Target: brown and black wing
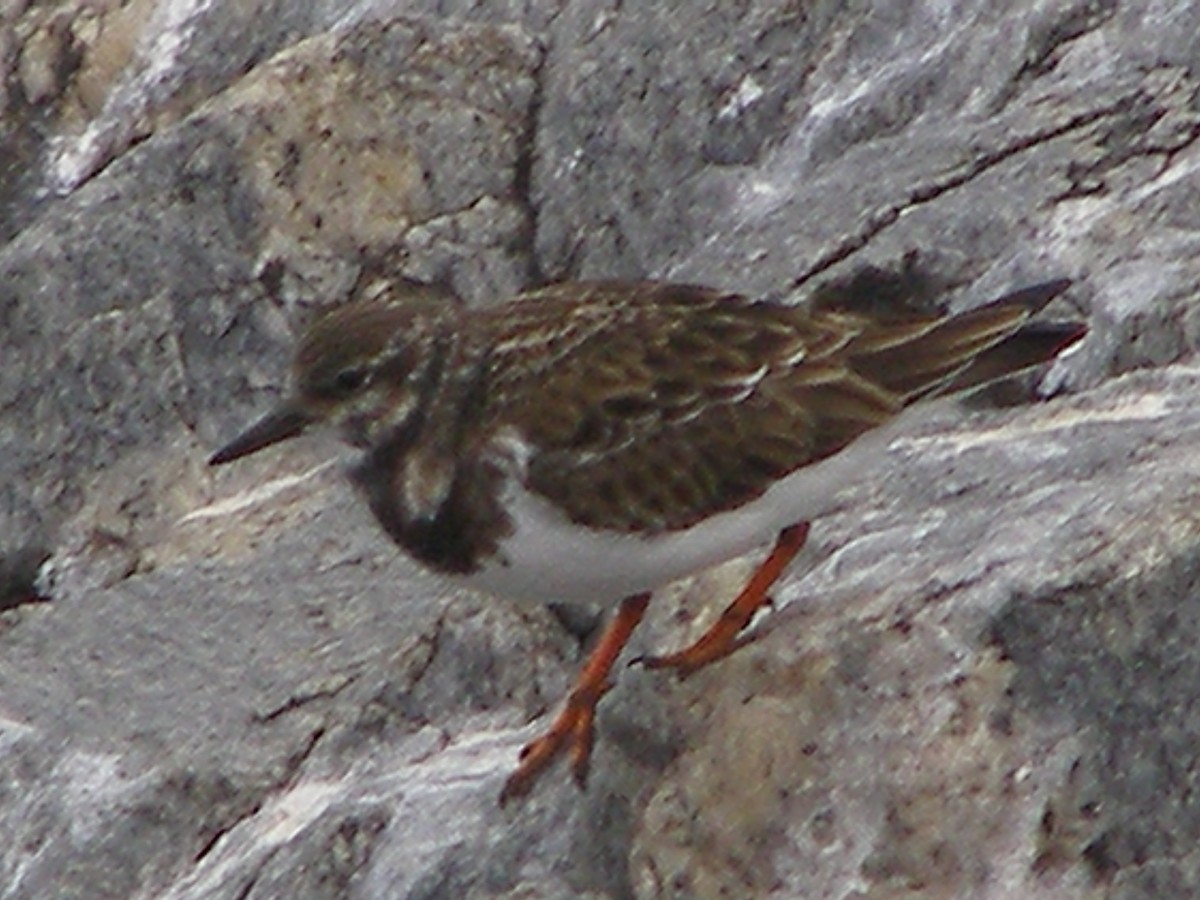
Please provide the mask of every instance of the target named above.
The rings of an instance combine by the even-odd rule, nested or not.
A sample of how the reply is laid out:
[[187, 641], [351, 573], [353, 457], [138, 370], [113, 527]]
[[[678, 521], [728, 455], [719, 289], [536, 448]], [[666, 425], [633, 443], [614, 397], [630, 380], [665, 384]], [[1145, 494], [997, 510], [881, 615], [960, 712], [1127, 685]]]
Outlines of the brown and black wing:
[[762, 302], [694, 286], [617, 282], [551, 286], [505, 307], [503, 328], [494, 328], [490, 413], [517, 431], [533, 449], [528, 468], [528, 487], [558, 503], [576, 522], [619, 530], [674, 530], [748, 502], [790, 471], [825, 458], [898, 413], [909, 401], [949, 386], [981, 355], [1014, 335], [1031, 313], [1031, 303], [1001, 303], [956, 318], [917, 317], [883, 323], [869, 316], [834, 311], [814, 315], [802, 308]]
[[[494, 358], [489, 394], [494, 414], [521, 434], [533, 450], [528, 469], [529, 488], [552, 499], [576, 522], [619, 530], [680, 528], [757, 496], [782, 474], [820, 458], [839, 432], [841, 444], [892, 415], [897, 400], [837, 365], [815, 365], [811, 360], [834, 359], [856, 332], [839, 321], [814, 319], [795, 308], [751, 301], [704, 288], [650, 283], [599, 283], [553, 286], [503, 308], [503, 326], [491, 334]], [[837, 408], [836, 418], [822, 415], [827, 408]]]
[[1087, 327], [1080, 322], [1033, 322], [1029, 319], [1070, 286], [1069, 280], [1060, 279], [1021, 289], [983, 306], [953, 316], [939, 317], [918, 317], [887, 321], [862, 319], [862, 333], [847, 350], [846, 361], [858, 374], [901, 396], [906, 404], [931, 395], [968, 391], [1046, 361], [1084, 336]]

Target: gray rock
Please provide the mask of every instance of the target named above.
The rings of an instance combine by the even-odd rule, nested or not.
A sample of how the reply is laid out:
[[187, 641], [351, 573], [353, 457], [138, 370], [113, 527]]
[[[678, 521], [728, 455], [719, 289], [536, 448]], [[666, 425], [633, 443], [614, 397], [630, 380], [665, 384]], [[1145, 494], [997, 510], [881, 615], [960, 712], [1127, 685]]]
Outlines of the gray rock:
[[[0, 897], [1156, 897], [1200, 894], [1194, 802], [1196, 655], [1198, 372], [1187, 364], [1199, 343], [1196, 68], [1198, 3], [973, 2], [676, 4], [307, 2], [107, 3], [0, 4], [0, 502]], [[848, 485], [742, 652], [682, 683], [628, 668], [602, 707], [593, 777], [582, 794], [555, 770], [524, 803], [501, 811], [495, 797], [521, 746], [568, 687], [579, 647], [552, 614], [453, 590], [417, 569], [384, 539], [339, 474], [345, 451], [317, 438], [213, 476], [206, 453], [270, 402], [284, 380], [290, 336], [314, 309], [406, 276], [447, 283], [472, 303], [488, 303], [544, 277], [665, 276], [798, 300], [867, 266], [902, 272], [956, 308], [1063, 273], [1077, 281], [1057, 313], [1089, 316], [1090, 337], [1040, 383], [1048, 401], [1016, 409], [945, 410], [891, 445], [889, 469]], [[663, 592], [632, 651], [682, 644], [737, 588], [745, 560]]]

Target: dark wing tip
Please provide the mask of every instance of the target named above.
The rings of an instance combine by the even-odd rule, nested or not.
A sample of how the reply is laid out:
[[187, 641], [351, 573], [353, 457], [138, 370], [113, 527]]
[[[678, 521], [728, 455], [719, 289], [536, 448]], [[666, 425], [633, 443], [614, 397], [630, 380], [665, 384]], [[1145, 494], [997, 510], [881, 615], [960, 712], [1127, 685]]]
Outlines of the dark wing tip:
[[1031, 313], [1036, 312], [1046, 306], [1054, 299], [1064, 293], [1074, 282], [1069, 278], [1063, 277], [1028, 286], [1009, 293], [995, 302], [1000, 303], [1018, 305], [1029, 309]]
[[1083, 322], [1046, 322], [1038, 321], [1025, 323], [1018, 331], [976, 356], [943, 390], [948, 394], [970, 391], [1050, 361], [1086, 336], [1089, 327]]

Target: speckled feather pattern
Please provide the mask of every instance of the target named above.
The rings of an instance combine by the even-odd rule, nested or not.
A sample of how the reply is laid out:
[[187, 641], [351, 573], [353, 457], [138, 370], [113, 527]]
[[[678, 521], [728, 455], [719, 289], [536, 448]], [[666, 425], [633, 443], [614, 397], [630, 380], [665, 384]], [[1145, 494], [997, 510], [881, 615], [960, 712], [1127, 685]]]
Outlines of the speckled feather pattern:
[[761, 301], [701, 287], [653, 282], [574, 282], [532, 290], [503, 305], [471, 311], [435, 288], [404, 284], [322, 314], [306, 331], [295, 354], [293, 393], [281, 406], [213, 456], [213, 462], [227, 462], [321, 423], [337, 426], [349, 442], [365, 451], [352, 475], [388, 534], [417, 558], [439, 571], [468, 574], [492, 560], [502, 566], [518, 526], [511, 511], [527, 497], [542, 502], [549, 535], [569, 528], [601, 535], [678, 538], [730, 511], [746, 511], [780, 483], [799, 484], [796, 476], [893, 419], [913, 402], [938, 392], [960, 390], [1049, 358], [1083, 334], [1082, 327], [1038, 328], [1026, 320], [1067, 286], [1058, 280], [1026, 289], [979, 309], [949, 317], [880, 310], [849, 304], [811, 308]]
[[577, 523], [605, 529], [650, 532], [679, 529], [755, 498], [786, 473], [826, 457], [895, 415], [906, 403], [941, 386], [983, 349], [1010, 335], [1031, 313], [1025, 305], [995, 306], [959, 318], [913, 317], [885, 324], [856, 313], [832, 311], [814, 314], [801, 307], [763, 302], [699, 287], [650, 283], [588, 283], [553, 286], [525, 295], [508, 305], [475, 313], [466, 322], [468, 340], [489, 346], [487, 399], [479, 425], [482, 434], [511, 426], [532, 449], [527, 472], [528, 487], [563, 509]]
[[596, 704], [609, 688], [612, 669], [656, 588], [775, 539], [775, 546], [716, 624], [684, 651], [644, 658], [645, 665], [688, 673], [737, 649], [740, 634], [806, 538], [809, 521], [831, 511], [842, 484], [886, 469], [889, 441], [931, 408], [915, 403], [936, 393], [963, 390], [1049, 358], [1084, 335], [1083, 325], [1036, 326], [1027, 319], [1068, 285], [1057, 280], [1025, 289], [977, 310], [946, 318], [899, 311], [871, 290], [845, 290], [842, 305], [830, 305], [828, 291], [809, 308], [762, 301], [694, 286], [648, 282], [563, 283], [526, 293], [505, 305], [472, 311], [432, 288], [385, 281], [382, 293], [325, 313], [304, 333], [295, 356], [292, 395], [209, 459], [220, 465], [298, 435], [313, 425], [335, 425], [363, 454], [350, 473], [384, 530], [416, 560], [469, 586], [519, 601], [585, 605], [620, 602], [561, 711], [544, 734], [528, 744], [501, 794], [501, 804], [523, 794], [556, 757], [567, 754], [581, 786], [587, 774]]

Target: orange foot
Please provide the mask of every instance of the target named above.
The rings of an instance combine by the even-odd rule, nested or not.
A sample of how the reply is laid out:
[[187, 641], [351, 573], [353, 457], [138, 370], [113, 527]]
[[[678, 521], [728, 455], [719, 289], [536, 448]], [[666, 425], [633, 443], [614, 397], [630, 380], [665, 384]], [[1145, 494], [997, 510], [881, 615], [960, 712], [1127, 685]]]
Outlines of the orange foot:
[[634, 661], [651, 669], [674, 669], [681, 678], [731, 653], [741, 645], [739, 636], [759, 608], [769, 601], [767, 592], [804, 545], [810, 528], [808, 522], [802, 522], [782, 530], [773, 549], [744, 587], [739, 595], [724, 611], [715, 623], [693, 644], [679, 651], [667, 655], [642, 657]]
[[526, 745], [521, 752], [519, 765], [506, 782], [500, 796], [500, 805], [527, 793], [540, 774], [562, 753], [568, 752], [576, 782], [582, 787], [586, 780], [593, 742], [595, 709], [598, 702], [610, 688], [609, 674], [616, 660], [643, 616], [650, 599], [650, 593], [643, 593], [625, 599], [592, 651], [561, 711], [547, 731]]

